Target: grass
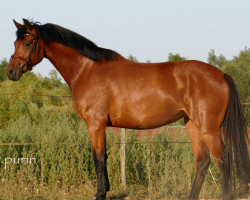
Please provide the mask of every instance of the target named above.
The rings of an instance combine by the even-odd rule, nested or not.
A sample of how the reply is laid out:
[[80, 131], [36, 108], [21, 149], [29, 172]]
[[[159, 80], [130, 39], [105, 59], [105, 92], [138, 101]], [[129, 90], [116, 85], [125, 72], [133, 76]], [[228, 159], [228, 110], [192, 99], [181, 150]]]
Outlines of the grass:
[[[73, 118], [65, 112], [60, 112], [56, 113], [42, 113], [38, 121], [33, 121], [27, 116], [23, 116], [18, 120], [1, 128], [0, 131], [1, 136], [0, 141], [2, 143], [20, 142], [35, 143], [61, 143], [59, 144], [54, 144], [15, 146], [0, 146], [0, 154], [1, 158], [0, 167], [0, 200], [15, 199], [61, 199], [90, 199], [94, 196], [96, 189], [96, 178], [92, 156], [92, 153], [86, 126], [83, 122]], [[184, 129], [176, 129], [174, 134], [167, 129], [163, 128], [156, 134], [149, 138], [145, 137], [138, 139], [134, 131], [130, 130], [127, 131], [126, 161], [127, 183], [127, 191], [124, 192], [121, 187], [120, 166], [120, 144], [120, 136], [111, 129], [107, 129], [107, 134], [108, 170], [111, 186], [111, 191], [107, 194], [108, 199], [186, 199], [190, 191], [195, 174], [194, 161], [190, 145], [188, 137]], [[200, 198], [209, 199], [216, 199], [220, 198], [221, 192], [216, 186], [211, 175], [208, 171], [200, 194]], [[16, 164], [13, 162], [6, 165], [6, 170], [3, 158], [36, 158], [36, 163]], [[213, 160], [212, 161], [210, 168], [220, 187], [220, 173]], [[85, 143], [76, 145], [63, 143]]]

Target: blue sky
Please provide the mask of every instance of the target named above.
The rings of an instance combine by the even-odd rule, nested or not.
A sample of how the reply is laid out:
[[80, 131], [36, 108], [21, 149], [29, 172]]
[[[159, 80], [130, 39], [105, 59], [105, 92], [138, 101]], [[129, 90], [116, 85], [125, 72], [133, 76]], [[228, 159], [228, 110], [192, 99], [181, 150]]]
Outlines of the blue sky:
[[[127, 57], [131, 54], [137, 57], [139, 61], [145, 62], [148, 58], [152, 62], [159, 62], [166, 61], [170, 52], [180, 54], [191, 59], [207, 61], [208, 53], [213, 48], [216, 54], [221, 54], [225, 55], [227, 59], [230, 59], [245, 47], [250, 47], [250, 0], [244, 0], [150, 0], [126, 0], [124, 1], [112, 0], [99, 1], [95, 0], [72, 0], [68, 1], [60, 0], [50, 0], [36, 1], [32, 0], [18, 1], [9, 0], [1, 2], [1, 7], [0, 20], [1, 24], [0, 51], [0, 59], [9, 58], [14, 51], [13, 43], [15, 39], [15, 33], [16, 29], [12, 21], [14, 19], [19, 22], [22, 22], [22, 18], [32, 19], [35, 21], [39, 21], [43, 24], [50, 22], [57, 24], [70, 29], [86, 37], [94, 42], [99, 46], [112, 49]], [[40, 64], [35, 67], [34, 72], [38, 72], [45, 76], [54, 67], [45, 58]]]

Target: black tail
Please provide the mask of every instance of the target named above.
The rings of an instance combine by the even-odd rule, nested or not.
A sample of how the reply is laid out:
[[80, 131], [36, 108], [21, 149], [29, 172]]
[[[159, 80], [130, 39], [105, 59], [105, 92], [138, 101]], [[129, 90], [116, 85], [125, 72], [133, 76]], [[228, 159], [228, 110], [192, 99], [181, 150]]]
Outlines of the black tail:
[[230, 177], [231, 177], [233, 170], [233, 164], [236, 169], [237, 174], [239, 179], [245, 181], [243, 182], [250, 183], [250, 163], [247, 144], [249, 142], [247, 130], [247, 124], [243, 114], [239, 97], [235, 84], [233, 80], [229, 75], [225, 74], [224, 76], [228, 84], [229, 88], [229, 101], [226, 113], [224, 118], [223, 125], [224, 138], [225, 148], [226, 157], [224, 165], [225, 169]]

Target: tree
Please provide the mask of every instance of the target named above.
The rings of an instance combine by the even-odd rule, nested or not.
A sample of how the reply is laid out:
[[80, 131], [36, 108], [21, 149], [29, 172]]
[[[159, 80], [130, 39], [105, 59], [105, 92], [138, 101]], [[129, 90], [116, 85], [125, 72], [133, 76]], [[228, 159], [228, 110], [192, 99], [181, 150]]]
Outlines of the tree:
[[7, 79], [7, 77], [5, 69], [8, 64], [7, 60], [5, 59], [3, 59], [0, 64], [0, 82], [1, 82]]
[[[25, 116], [34, 121], [39, 120], [42, 114], [52, 115], [56, 112], [58, 113], [62, 107], [68, 110], [70, 115], [74, 111], [70, 112], [72, 107], [67, 107], [66, 105], [71, 105], [71, 98], [65, 97], [57, 97], [60, 96], [70, 96], [70, 92], [68, 86], [64, 83], [60, 82], [60, 79], [55, 71], [50, 72], [50, 78], [43, 78], [41, 75], [37, 75], [31, 72], [28, 72], [22, 75], [22, 78], [18, 81], [11, 81], [4, 77], [0, 82], [0, 93], [1, 91], [0, 100], [0, 128], [7, 124], [18, 120], [20, 117]], [[0, 77], [6, 76], [5, 68], [7, 64], [6, 60], [0, 64]]]
[[50, 89], [55, 88], [60, 88], [58, 87], [62, 86], [61, 78], [58, 76], [58, 72], [55, 70], [51, 70], [49, 73], [49, 77], [50, 78], [46, 77], [43, 79], [43, 83], [42, 84], [44, 88]]
[[218, 56], [215, 55], [215, 53], [214, 49], [210, 49], [212, 50], [208, 53], [208, 63], [218, 68], [221, 68], [223, 64], [227, 61], [225, 57], [221, 54]]
[[180, 61], [187, 60], [187, 58], [185, 57], [180, 56], [180, 54], [176, 53], [178, 54], [175, 54], [169, 53], [168, 57], [168, 61], [170, 62], [175, 61]]
[[[242, 103], [249, 103], [250, 101], [250, 78], [249, 80], [250, 74], [250, 48], [245, 48], [244, 50], [240, 51], [239, 55], [234, 57], [232, 60], [228, 60], [222, 64], [221, 69], [226, 73], [232, 76], [236, 84], [240, 97]], [[249, 125], [250, 121], [250, 106], [248, 105], [243, 104], [242, 106], [245, 114], [245, 117], [248, 122]]]
[[134, 62], [138, 62], [138, 59], [135, 57], [131, 55], [130, 56], [129, 54], [128, 59]]

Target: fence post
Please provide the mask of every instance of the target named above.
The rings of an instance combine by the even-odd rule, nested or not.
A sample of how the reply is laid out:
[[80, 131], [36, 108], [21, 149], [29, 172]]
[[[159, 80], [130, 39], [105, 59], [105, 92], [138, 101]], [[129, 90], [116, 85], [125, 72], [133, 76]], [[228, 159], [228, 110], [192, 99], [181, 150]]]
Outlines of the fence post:
[[120, 156], [121, 160], [121, 174], [122, 186], [125, 191], [126, 189], [126, 131], [123, 127], [121, 130], [121, 152]]

